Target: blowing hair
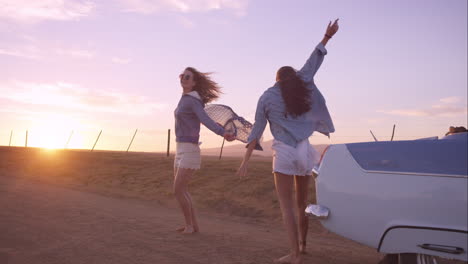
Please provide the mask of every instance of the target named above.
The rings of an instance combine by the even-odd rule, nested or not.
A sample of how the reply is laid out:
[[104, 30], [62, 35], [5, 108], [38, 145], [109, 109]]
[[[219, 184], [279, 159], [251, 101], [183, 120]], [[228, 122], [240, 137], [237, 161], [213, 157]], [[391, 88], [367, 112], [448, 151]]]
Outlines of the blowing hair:
[[208, 103], [219, 98], [221, 91], [220, 87], [215, 81], [211, 80], [210, 76], [208, 76], [212, 73], [204, 73], [200, 72], [194, 68], [192, 67], [188, 67], [184, 70], [187, 70], [193, 73], [193, 77], [194, 79], [195, 85], [193, 88], [193, 90], [198, 92], [203, 102], [204, 103]]
[[279, 83], [282, 97], [285, 102], [286, 110], [285, 117], [290, 114], [293, 118], [299, 116], [307, 112], [311, 109], [311, 105], [310, 96], [311, 91], [307, 89], [303, 81], [297, 76], [296, 72], [292, 67], [288, 66], [283, 66], [277, 71], [276, 80]]

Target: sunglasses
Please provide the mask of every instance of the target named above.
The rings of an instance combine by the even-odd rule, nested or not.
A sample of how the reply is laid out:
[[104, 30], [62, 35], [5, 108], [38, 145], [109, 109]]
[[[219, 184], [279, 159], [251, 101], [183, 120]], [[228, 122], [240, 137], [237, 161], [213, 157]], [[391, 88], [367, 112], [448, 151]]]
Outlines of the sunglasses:
[[180, 73], [179, 78], [187, 81], [191, 79], [191, 75], [186, 74], [184, 75], [185, 74], [181, 74]]

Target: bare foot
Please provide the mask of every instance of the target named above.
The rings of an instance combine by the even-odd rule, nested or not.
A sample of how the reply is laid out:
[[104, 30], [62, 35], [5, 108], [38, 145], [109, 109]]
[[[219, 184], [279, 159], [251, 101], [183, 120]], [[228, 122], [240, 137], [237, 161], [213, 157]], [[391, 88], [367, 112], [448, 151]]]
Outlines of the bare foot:
[[306, 241], [299, 241], [299, 250], [301, 254], [307, 254], [306, 247]]
[[300, 255], [295, 258], [293, 258], [291, 254], [288, 254], [274, 261], [274, 263], [287, 264], [285, 263], [298, 264], [302, 264], [302, 257]]
[[196, 233], [195, 229], [191, 226], [186, 226], [182, 232], [182, 234], [191, 234]]
[[[197, 226], [188, 228], [184, 226], [178, 228], [174, 231], [176, 231], [180, 233], [195, 233], [199, 232], [199, 227]], [[187, 228], [187, 232], [186, 230]]]

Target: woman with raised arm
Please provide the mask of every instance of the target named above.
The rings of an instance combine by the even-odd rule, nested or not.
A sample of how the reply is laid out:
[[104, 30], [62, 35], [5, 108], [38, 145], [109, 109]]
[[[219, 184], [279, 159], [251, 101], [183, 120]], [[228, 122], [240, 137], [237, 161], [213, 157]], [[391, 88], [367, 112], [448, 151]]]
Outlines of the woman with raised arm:
[[[313, 167], [318, 161], [319, 155], [307, 140], [315, 130], [328, 136], [334, 131], [333, 123], [328, 111], [324, 98], [314, 83], [314, 76], [322, 63], [327, 52], [325, 46], [338, 30], [338, 19], [329, 23], [323, 39], [316, 47], [302, 69], [296, 72], [292, 67], [288, 66], [281, 67], [277, 72], [275, 85], [265, 91], [258, 101], [255, 118], [255, 124], [249, 137], [247, 150], [243, 161], [238, 171], [240, 177], [246, 177], [249, 159], [254, 148], [259, 142], [268, 121], [270, 125], [270, 129], [274, 138], [273, 147], [273, 169], [275, 184], [284, 223], [286, 227], [291, 248], [291, 253], [278, 259], [276, 263], [303, 263], [301, 254], [305, 252], [308, 227], [308, 220], [305, 214], [306, 203], [308, 194], [308, 186]], [[298, 222], [295, 217], [294, 188], [298, 212]]]
[[204, 110], [204, 105], [219, 97], [220, 89], [217, 83], [210, 79], [208, 73], [202, 73], [191, 67], [187, 67], [179, 77], [183, 91], [182, 96], [174, 113], [175, 117], [176, 153], [174, 163], [174, 181], [173, 190], [185, 218], [185, 226], [181, 227], [177, 231], [187, 234], [198, 232], [199, 228], [191, 196], [188, 191], [188, 184], [196, 169], [200, 169], [201, 159], [199, 143], [200, 123], [202, 123], [213, 132], [223, 137], [229, 141], [235, 140], [232, 134], [227, 133], [223, 127], [215, 122], [208, 116]]

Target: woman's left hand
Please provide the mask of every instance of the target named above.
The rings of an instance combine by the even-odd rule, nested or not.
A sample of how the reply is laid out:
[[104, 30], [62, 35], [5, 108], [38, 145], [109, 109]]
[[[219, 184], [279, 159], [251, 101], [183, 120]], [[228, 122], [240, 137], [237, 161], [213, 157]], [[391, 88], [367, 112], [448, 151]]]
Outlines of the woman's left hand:
[[228, 132], [225, 132], [223, 136], [226, 140], [230, 142], [236, 139], [235, 135]]

